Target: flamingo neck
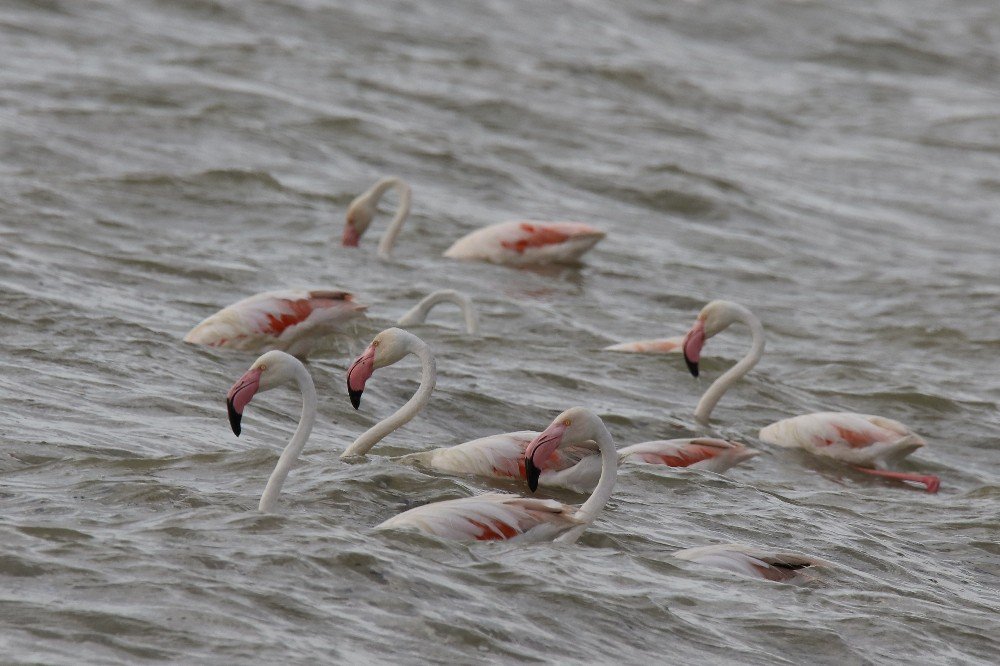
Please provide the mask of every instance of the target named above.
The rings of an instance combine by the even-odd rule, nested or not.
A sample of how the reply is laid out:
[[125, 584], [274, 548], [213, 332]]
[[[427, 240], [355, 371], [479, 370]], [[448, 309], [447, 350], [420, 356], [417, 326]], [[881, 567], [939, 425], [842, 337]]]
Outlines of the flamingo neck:
[[406, 182], [395, 176], [381, 178], [372, 188], [370, 196], [373, 208], [388, 189], [395, 187], [399, 195], [399, 201], [396, 213], [379, 243], [377, 251], [380, 257], [385, 258], [390, 257], [396, 240], [410, 211], [411, 205], [411, 188]]
[[457, 304], [462, 310], [465, 321], [466, 333], [477, 337], [480, 333], [478, 314], [470, 298], [466, 295], [454, 290], [447, 289], [435, 292], [427, 296], [400, 318], [397, 324], [401, 326], [406, 326], [423, 323], [431, 310], [437, 305], [443, 302], [449, 302]]
[[700, 399], [694, 414], [696, 420], [703, 425], [707, 425], [712, 411], [720, 399], [735, 383], [749, 372], [759, 361], [763, 354], [765, 345], [764, 330], [760, 320], [749, 310], [737, 304], [732, 304], [736, 320], [741, 321], [749, 327], [752, 338], [751, 349], [740, 361], [712, 383]]
[[270, 476], [260, 500], [259, 507], [259, 512], [269, 512], [273, 510], [283, 484], [290, 470], [297, 460], [312, 430], [316, 418], [317, 396], [313, 380], [303, 364], [295, 359], [295, 379], [302, 395], [303, 405], [298, 425], [292, 437], [282, 453], [276, 466]]
[[370, 449], [385, 437], [411, 420], [422, 410], [429, 401], [436, 382], [436, 366], [433, 353], [428, 345], [413, 335], [406, 353], [416, 355], [420, 359], [422, 366], [420, 385], [409, 401], [391, 415], [379, 422], [364, 433], [344, 451], [341, 457], [360, 456], [367, 454]]
[[[616, 482], [618, 463], [618, 453], [611, 436], [603, 422], [598, 419], [595, 425], [594, 438], [600, 450], [602, 467], [599, 481], [592, 494], [576, 513], [576, 517], [588, 525], [593, 522], [602, 510], [611, 496]], [[578, 534], [583, 530], [577, 530]]]

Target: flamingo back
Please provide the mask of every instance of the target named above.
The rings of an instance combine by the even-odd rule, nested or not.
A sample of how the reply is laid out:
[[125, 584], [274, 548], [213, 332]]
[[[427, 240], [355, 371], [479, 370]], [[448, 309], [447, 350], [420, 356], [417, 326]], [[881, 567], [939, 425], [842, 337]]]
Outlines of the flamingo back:
[[809, 556], [793, 552], [771, 551], [743, 544], [734, 543], [713, 545], [686, 549], [674, 553], [674, 557], [714, 568], [719, 568], [752, 577], [779, 582], [810, 579], [802, 571], [807, 568], [825, 566], [831, 566], [829, 562]]
[[666, 465], [672, 467], [687, 467], [720, 473], [761, 453], [740, 443], [714, 438], [658, 440], [640, 443], [620, 449], [619, 454], [621, 461]]
[[587, 224], [576, 222], [547, 222], [522, 220], [497, 223], [468, 234], [454, 243], [443, 255], [450, 258], [481, 260], [499, 264], [522, 265], [545, 263], [573, 263], [604, 237], [605, 233]]
[[473, 541], [509, 540], [513, 539], [550, 540], [561, 533], [581, 523], [573, 517], [576, 508], [554, 500], [534, 499], [499, 493], [490, 493], [477, 496], [433, 503], [411, 509], [382, 522], [376, 529], [398, 529], [415, 530], [452, 540]]
[[355, 302], [349, 292], [330, 290], [280, 290], [254, 295], [229, 306], [210, 316], [193, 328], [184, 338], [184, 342], [252, 351], [278, 349], [300, 356], [306, 355], [320, 338], [335, 332], [344, 324], [354, 318], [363, 316], [366, 306]]
[[880, 467], [895, 462], [927, 444], [922, 438], [900, 422], [882, 417], [848, 412], [826, 412], [803, 415], [782, 420], [765, 427], [760, 432], [760, 440], [779, 446], [802, 448], [815, 454], [834, 458], [848, 463], [865, 467]]

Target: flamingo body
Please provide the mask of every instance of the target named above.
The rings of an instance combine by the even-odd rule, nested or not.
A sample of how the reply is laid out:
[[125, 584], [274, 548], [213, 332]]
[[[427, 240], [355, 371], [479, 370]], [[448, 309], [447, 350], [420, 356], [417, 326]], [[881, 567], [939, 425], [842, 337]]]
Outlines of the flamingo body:
[[605, 347], [605, 351], [654, 354], [681, 353], [682, 351], [684, 336], [676, 336], [668, 338], [644, 340], [621, 343]]
[[482, 495], [428, 504], [401, 513], [381, 523], [375, 529], [402, 529], [415, 530], [452, 540], [465, 541], [520, 540], [525, 541], [546, 541], [582, 523], [573, 517], [574, 508], [553, 500], [535, 499], [500, 493], [491, 493]]
[[458, 240], [443, 254], [448, 258], [485, 261], [498, 264], [521, 265], [552, 263], [574, 263], [604, 237], [605, 233], [587, 224], [576, 222], [548, 222], [524, 220], [502, 222], [485, 227], [469, 234]]
[[674, 557], [714, 568], [723, 569], [747, 576], [778, 582], [790, 582], [810, 579], [802, 570], [813, 567], [831, 566], [827, 561], [798, 553], [769, 551], [744, 544], [733, 543], [706, 546], [687, 549], [674, 553]]
[[619, 450], [620, 461], [628, 462], [665, 465], [672, 467], [685, 467], [721, 473], [761, 453], [741, 443], [712, 438], [694, 438], [650, 441], [629, 446]]
[[885, 417], [845, 412], [824, 412], [802, 415], [778, 421], [760, 430], [760, 437], [763, 441], [780, 446], [802, 448], [814, 454], [831, 458], [853, 465], [860, 471], [881, 476], [924, 483], [929, 492], [937, 492], [940, 482], [937, 476], [890, 472], [886, 469], [927, 444], [922, 438], [902, 423]]
[[256, 294], [231, 305], [210, 316], [196, 326], [183, 338], [188, 343], [258, 352], [277, 349], [304, 359], [319, 340], [336, 332], [347, 322], [363, 315], [367, 306], [354, 301], [351, 293], [334, 290], [281, 290]]

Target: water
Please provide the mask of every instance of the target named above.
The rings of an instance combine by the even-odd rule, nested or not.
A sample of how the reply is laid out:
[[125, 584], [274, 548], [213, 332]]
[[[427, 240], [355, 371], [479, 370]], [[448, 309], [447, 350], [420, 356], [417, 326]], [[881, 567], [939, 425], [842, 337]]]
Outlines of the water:
[[[1000, 361], [998, 253], [1000, 249], [1000, 7], [992, 0], [946, 3], [899, 0], [831, 2], [491, 2], [8, 2], [0, 7], [0, 318], [2, 475], [0, 643], [8, 662], [494, 662], [499, 661], [783, 663], [995, 663], [999, 649]], [[619, 445], [697, 431], [690, 412], [707, 383], [741, 356], [749, 341], [738, 326], [708, 343], [702, 381], [689, 377], [680, 359], [601, 354], [598, 348], [616, 341], [682, 333], [710, 298], [736, 299], [760, 315], [769, 335], [766, 358], [715, 410], [718, 431], [772, 452], [724, 476], [628, 468], [607, 510], [577, 546], [457, 545], [409, 534], [374, 534], [370, 527], [411, 505], [473, 494], [493, 485], [406, 469], [383, 458], [503, 431], [541, 428], [566, 406], [587, 405], [603, 415]], [[371, 305], [372, 321], [309, 365], [321, 394], [320, 420], [273, 516], [255, 513], [256, 501], [298, 414], [298, 396], [288, 388], [257, 397], [236, 440], [227, 424], [223, 394], [254, 358], [180, 343], [189, 327], [217, 309], [257, 291], [299, 285], [342, 287]], [[416, 388], [419, 368], [411, 361], [378, 372], [355, 413], [343, 389], [343, 370], [366, 341], [432, 289], [460, 285], [482, 306], [484, 339], [468, 340], [440, 314], [418, 331], [438, 352], [439, 386], [427, 411], [359, 464], [343, 464], [337, 455], [362, 430], [400, 405]], [[759, 427], [780, 418], [825, 408], [882, 414], [909, 423], [931, 443], [904, 466], [942, 476], [940, 495], [911, 490], [755, 441]], [[533, 271], [447, 261], [439, 256], [459, 234], [512, 217], [580, 219], [610, 232], [581, 267]], [[671, 559], [673, 549], [735, 540], [813, 553], [837, 565], [802, 587], [744, 579]], [[345, 208], [354, 195], [387, 172], [405, 176], [415, 188], [414, 212], [391, 262], [377, 260], [372, 236], [355, 252], [337, 247]]]

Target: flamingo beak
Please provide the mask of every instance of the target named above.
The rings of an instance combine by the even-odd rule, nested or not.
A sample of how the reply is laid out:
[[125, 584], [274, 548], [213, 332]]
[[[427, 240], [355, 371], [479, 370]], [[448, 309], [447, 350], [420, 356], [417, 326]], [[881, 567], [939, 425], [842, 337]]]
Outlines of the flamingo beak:
[[370, 345], [361, 356], [356, 359], [347, 372], [347, 385], [349, 397], [352, 404], [355, 409], [359, 408], [361, 399], [365, 386], [367, 380], [372, 376], [374, 369], [374, 363], [375, 347]]
[[348, 218], [345, 224], [342, 236], [342, 245], [345, 247], [358, 247], [361, 235], [357, 230], [352, 218]]
[[540, 475], [548, 460], [561, 443], [567, 427], [566, 423], [560, 421], [552, 424], [544, 431], [534, 438], [525, 449], [525, 466], [526, 478], [529, 488], [534, 493], [537, 489]]
[[688, 369], [694, 377], [699, 377], [699, 369], [698, 365], [700, 358], [701, 351], [705, 341], [705, 325], [703, 320], [699, 319], [695, 323], [691, 329], [686, 335], [682, 343], [683, 355]]
[[245, 407], [252, 399], [258, 390], [262, 372], [261, 368], [252, 368], [237, 380], [227, 393], [227, 407], [230, 424], [235, 436], [241, 436], [241, 419]]

